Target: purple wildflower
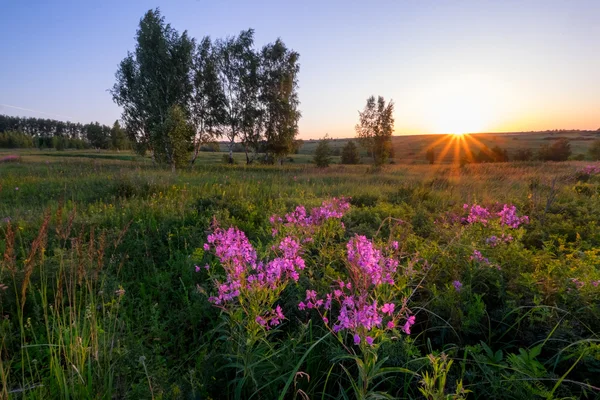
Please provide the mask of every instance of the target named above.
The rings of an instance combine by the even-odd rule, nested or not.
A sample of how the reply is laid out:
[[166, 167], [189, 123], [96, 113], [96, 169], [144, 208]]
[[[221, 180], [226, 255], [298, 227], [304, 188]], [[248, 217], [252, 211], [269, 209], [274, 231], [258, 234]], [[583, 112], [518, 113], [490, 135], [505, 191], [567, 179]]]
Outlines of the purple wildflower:
[[410, 336], [412, 324], [413, 326], [415, 322], [415, 316], [409, 316], [406, 322], [402, 328], [402, 329], [408, 336], [409, 334]]
[[489, 264], [489, 259], [485, 257], [483, 257], [482, 253], [478, 250], [475, 249], [470, 257], [470, 260], [483, 263], [485, 264]]
[[459, 280], [455, 280], [454, 282], [453, 280], [453, 285], [456, 291], [459, 292], [461, 291], [463, 285], [462, 284]]
[[516, 208], [514, 205], [510, 205], [504, 204], [503, 209], [496, 214], [500, 217], [500, 223], [502, 226], [506, 226], [517, 229], [521, 224], [529, 224], [529, 216], [518, 217], [517, 214]]

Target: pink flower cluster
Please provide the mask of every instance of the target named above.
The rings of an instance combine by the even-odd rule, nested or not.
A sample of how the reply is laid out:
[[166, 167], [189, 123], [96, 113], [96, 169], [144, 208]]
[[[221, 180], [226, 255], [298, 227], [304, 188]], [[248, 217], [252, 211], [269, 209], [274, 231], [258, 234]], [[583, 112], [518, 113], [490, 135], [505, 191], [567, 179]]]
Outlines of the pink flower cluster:
[[[408, 316], [408, 310], [405, 301], [399, 311], [395, 312], [396, 307], [394, 303], [387, 303], [379, 305], [377, 299], [373, 297], [373, 289], [385, 284], [394, 285], [393, 275], [397, 272], [398, 261], [390, 257], [385, 257], [380, 249], [376, 248], [366, 237], [357, 235], [348, 242], [347, 247], [348, 268], [350, 277], [349, 282], [339, 281], [331, 293], [327, 293], [324, 298], [319, 298], [314, 290], [307, 290], [305, 300], [298, 304], [299, 310], [316, 309], [322, 317], [324, 322], [329, 326], [329, 320], [327, 316], [332, 310], [332, 303], [336, 302], [339, 307], [337, 318], [332, 327], [333, 331], [349, 330], [354, 333], [354, 344], [359, 345], [363, 339], [368, 345], [374, 345], [373, 329], [391, 330], [398, 326], [400, 321], [405, 321], [401, 328], [406, 334], [410, 334], [411, 328], [415, 321], [415, 316]], [[397, 248], [396, 244], [392, 242], [391, 249]]]
[[269, 329], [269, 327], [273, 327], [279, 325], [285, 318], [285, 317], [280, 306], [278, 305], [272, 310], [264, 316], [260, 316], [260, 315], [256, 317], [255, 321], [262, 326], [267, 329]]
[[510, 205], [504, 204], [503, 209], [497, 214], [500, 218], [500, 223], [502, 226], [506, 226], [517, 229], [521, 224], [529, 224], [529, 217], [527, 216], [518, 217], [517, 214], [516, 208], [514, 205]]
[[480, 251], [475, 249], [470, 257], [470, 260], [483, 263], [485, 264], [489, 264], [490, 263], [488, 258], [484, 257]]
[[409, 336], [411, 329], [415, 322], [415, 316], [407, 316], [407, 310], [405, 304], [399, 312], [395, 312], [396, 307], [394, 303], [386, 303], [379, 307], [377, 300], [371, 300], [367, 293], [360, 293], [352, 283], [340, 281], [332, 292], [326, 295], [325, 300], [318, 298], [315, 291], [307, 290], [305, 302], [300, 302], [298, 306], [300, 310], [315, 309], [321, 314], [324, 322], [329, 325], [327, 313], [331, 311], [333, 301], [339, 304], [339, 313], [336, 321], [331, 328], [336, 333], [345, 329], [354, 332], [354, 344], [358, 345], [361, 341], [361, 333], [367, 344], [373, 345], [373, 337], [367, 333], [376, 328], [387, 330], [394, 329], [400, 321], [404, 320], [401, 330]]
[[[281, 255], [267, 262], [258, 261], [256, 252], [243, 232], [236, 228], [232, 227], [228, 229], [216, 228], [213, 233], [208, 236], [204, 249], [214, 251], [226, 273], [226, 278], [225, 282], [216, 281], [218, 295], [209, 297], [209, 301], [217, 305], [222, 306], [238, 297], [243, 292], [250, 295], [262, 291], [272, 291], [282, 288], [290, 280], [297, 281], [299, 277], [299, 271], [305, 268], [304, 260], [300, 256], [301, 247], [296, 240], [288, 237], [284, 238], [275, 249]], [[261, 316], [256, 318], [256, 322], [266, 327], [278, 325], [284, 317], [279, 307]]]
[[[394, 281], [392, 275], [397, 272], [398, 262], [395, 258], [384, 257], [381, 251], [375, 247], [371, 241], [364, 236], [357, 235], [347, 243], [347, 256], [349, 263], [349, 271], [354, 281], [368, 280], [365, 282], [361, 282], [361, 286], [366, 287], [370, 284], [377, 286], [386, 283], [393, 285]], [[392, 243], [392, 248], [397, 247]]]
[[[487, 225], [488, 221], [491, 216], [490, 212], [486, 208], [476, 204], [473, 204], [470, 208], [468, 216], [464, 219], [468, 224], [481, 223], [484, 225]], [[469, 209], [469, 204], [464, 204], [462, 208], [466, 210]]]
[[0, 163], [13, 162], [19, 162], [21, 159], [22, 158], [18, 155], [6, 155], [8, 156], [0, 157]]
[[[529, 224], [529, 217], [525, 216], [519, 217], [515, 206], [513, 205], [504, 204], [502, 210], [496, 214], [499, 218], [501, 226], [505, 226], [517, 229], [522, 224]], [[466, 218], [463, 218], [463, 222], [470, 224], [480, 223], [485, 226], [493, 216], [488, 209], [477, 204], [470, 205], [464, 204], [462, 209], [469, 210], [469, 213]]]
[[592, 164], [588, 165], [579, 171], [578, 172], [583, 174], [590, 175], [595, 175], [600, 174], [600, 165], [595, 165]]
[[[296, 207], [294, 211], [286, 214], [283, 218], [278, 215], [274, 215], [270, 217], [270, 223], [275, 226], [282, 224], [287, 227], [293, 227], [312, 228], [321, 225], [328, 219], [341, 219], [350, 207], [349, 199], [341, 197], [339, 198], [333, 198], [329, 200], [325, 200], [320, 207], [316, 207], [311, 210], [310, 214], [308, 214], [305, 207], [301, 205]], [[277, 235], [278, 231], [275, 227], [273, 230], [273, 236]]]

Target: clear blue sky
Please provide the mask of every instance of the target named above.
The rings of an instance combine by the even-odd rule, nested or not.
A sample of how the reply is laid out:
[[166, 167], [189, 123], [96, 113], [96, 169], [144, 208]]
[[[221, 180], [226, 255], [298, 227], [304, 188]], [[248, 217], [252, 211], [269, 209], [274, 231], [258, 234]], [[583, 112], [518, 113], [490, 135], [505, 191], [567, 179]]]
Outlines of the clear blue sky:
[[70, 1], [0, 0], [0, 113], [110, 124], [121, 115], [107, 90], [113, 85], [117, 64], [134, 46], [134, 36], [139, 20], [148, 9], [159, 7], [167, 21], [180, 31], [187, 30], [194, 37], [231, 35], [250, 27], [256, 29], [256, 45], [261, 46], [280, 37], [301, 55], [300, 96], [303, 117], [299, 126], [302, 138], [353, 136], [358, 111], [370, 94], [393, 98], [396, 104], [396, 134], [485, 130], [489, 131], [567, 128], [596, 129], [600, 127], [600, 0], [579, 1], [462, 1], [406, 0], [369, 2], [335, 1], [218, 1], [184, 0], [163, 1], [123, 0]]

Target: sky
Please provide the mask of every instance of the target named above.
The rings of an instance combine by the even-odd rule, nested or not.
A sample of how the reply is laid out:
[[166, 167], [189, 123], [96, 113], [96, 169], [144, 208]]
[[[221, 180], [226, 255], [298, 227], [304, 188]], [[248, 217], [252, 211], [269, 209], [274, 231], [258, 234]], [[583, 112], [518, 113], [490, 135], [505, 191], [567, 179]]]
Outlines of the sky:
[[395, 106], [395, 135], [411, 134], [517, 131], [556, 129], [600, 129], [600, 0], [459, 1], [407, 0], [367, 2], [325, 0], [315, 1], [153, 0], [111, 0], [81, 1], [0, 0], [0, 114], [28, 116], [83, 122], [97, 121], [109, 125], [120, 117], [120, 108], [113, 103], [110, 92], [118, 64], [135, 45], [134, 38], [139, 20], [147, 10], [159, 7], [166, 20], [176, 29], [199, 39], [207, 35], [216, 38], [234, 35], [247, 28], [255, 28], [255, 46], [260, 47], [279, 38], [300, 54], [299, 96], [301, 103], [300, 138], [353, 137], [358, 114], [371, 94], [394, 100]]

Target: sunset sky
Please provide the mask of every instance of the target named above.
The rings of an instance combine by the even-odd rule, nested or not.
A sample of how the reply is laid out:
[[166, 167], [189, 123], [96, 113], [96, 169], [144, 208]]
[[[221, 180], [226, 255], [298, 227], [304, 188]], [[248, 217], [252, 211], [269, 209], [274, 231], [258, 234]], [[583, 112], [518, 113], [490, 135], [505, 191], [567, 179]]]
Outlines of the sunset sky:
[[27, 1], [5, 0], [0, 3], [0, 113], [110, 124], [121, 115], [107, 91], [113, 84], [118, 63], [134, 45], [134, 37], [140, 17], [149, 9], [159, 6], [167, 21], [180, 31], [187, 30], [192, 37], [233, 35], [249, 27], [256, 29], [256, 45], [260, 46], [281, 37], [286, 44], [300, 53], [301, 138], [353, 136], [358, 112], [369, 95], [381, 95], [396, 102], [396, 134], [444, 133], [490, 131], [522, 131], [569, 128], [600, 129], [600, 1], [418, 1], [414, 0], [369, 2], [335, 1], [202, 1], [198, 0], [150, 1]]

